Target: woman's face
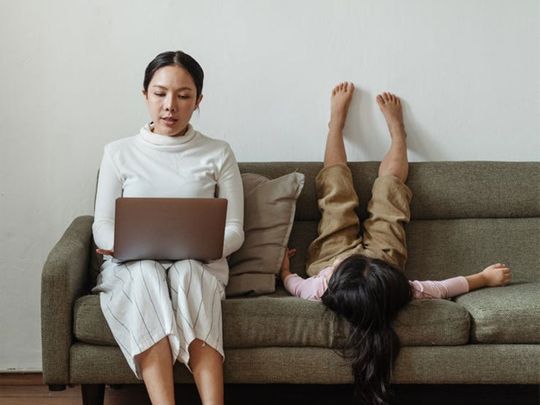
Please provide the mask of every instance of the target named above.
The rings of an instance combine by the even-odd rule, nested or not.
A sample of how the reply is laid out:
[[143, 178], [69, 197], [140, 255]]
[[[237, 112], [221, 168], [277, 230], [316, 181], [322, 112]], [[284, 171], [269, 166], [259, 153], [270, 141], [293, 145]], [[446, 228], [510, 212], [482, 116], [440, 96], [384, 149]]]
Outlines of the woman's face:
[[182, 67], [175, 65], [170, 65], [158, 69], [154, 74], [148, 86], [148, 90], [143, 92], [147, 105], [150, 116], [154, 124], [153, 131], [159, 134], [171, 136], [182, 135], [185, 131], [193, 113], [202, 99], [202, 94], [197, 98], [195, 84], [190, 74]]

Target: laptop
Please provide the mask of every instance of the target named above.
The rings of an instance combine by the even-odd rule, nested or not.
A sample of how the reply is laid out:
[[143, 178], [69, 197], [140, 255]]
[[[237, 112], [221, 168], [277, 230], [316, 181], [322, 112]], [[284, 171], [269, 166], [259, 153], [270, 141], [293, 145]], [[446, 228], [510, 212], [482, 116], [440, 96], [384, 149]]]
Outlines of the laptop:
[[118, 261], [124, 261], [148, 259], [159, 260], [171, 260], [194, 259], [202, 261], [216, 260], [222, 257], [226, 216], [227, 200], [218, 198], [143, 198], [121, 197], [116, 200], [115, 228], [114, 237], [114, 258]]

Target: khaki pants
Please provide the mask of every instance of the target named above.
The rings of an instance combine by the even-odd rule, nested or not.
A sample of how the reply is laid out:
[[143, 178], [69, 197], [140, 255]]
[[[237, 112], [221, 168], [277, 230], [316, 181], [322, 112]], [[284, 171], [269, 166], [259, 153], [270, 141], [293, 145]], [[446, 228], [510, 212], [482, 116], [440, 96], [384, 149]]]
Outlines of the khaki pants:
[[409, 206], [412, 196], [410, 189], [397, 178], [393, 176], [385, 176], [377, 178], [372, 189], [372, 197], [368, 204], [369, 217], [363, 222], [364, 234], [360, 236], [360, 222], [355, 210], [358, 205], [358, 197], [353, 186], [352, 175], [347, 165], [338, 164], [321, 169], [316, 178], [316, 188], [321, 219], [318, 228], [318, 236], [311, 244], [308, 252], [307, 273], [311, 276], [318, 274], [322, 269], [332, 264], [335, 259], [343, 259], [353, 254], [359, 254], [372, 258], [378, 258], [399, 269], [403, 270], [407, 258], [406, 239], [404, 225], [410, 218], [410, 210]]

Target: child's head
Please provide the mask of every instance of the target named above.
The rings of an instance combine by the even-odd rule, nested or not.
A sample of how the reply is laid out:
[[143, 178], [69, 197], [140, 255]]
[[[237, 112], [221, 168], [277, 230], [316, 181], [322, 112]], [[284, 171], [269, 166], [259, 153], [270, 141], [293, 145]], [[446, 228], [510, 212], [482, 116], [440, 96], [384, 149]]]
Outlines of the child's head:
[[388, 325], [400, 309], [411, 300], [411, 289], [408, 280], [403, 273], [379, 259], [373, 259], [360, 255], [351, 255], [338, 264], [329, 281], [327, 290], [322, 298], [323, 303], [332, 310], [352, 323], [364, 326], [377, 328]]
[[321, 298], [324, 305], [349, 322], [351, 329], [344, 350], [345, 355], [352, 360], [353, 373], [357, 390], [366, 402], [376, 404], [383, 403], [387, 399], [392, 367], [399, 351], [399, 339], [390, 325], [399, 312], [412, 298], [411, 286], [403, 273], [381, 260], [373, 259], [360, 255], [352, 255], [339, 263], [329, 281], [327, 290]]

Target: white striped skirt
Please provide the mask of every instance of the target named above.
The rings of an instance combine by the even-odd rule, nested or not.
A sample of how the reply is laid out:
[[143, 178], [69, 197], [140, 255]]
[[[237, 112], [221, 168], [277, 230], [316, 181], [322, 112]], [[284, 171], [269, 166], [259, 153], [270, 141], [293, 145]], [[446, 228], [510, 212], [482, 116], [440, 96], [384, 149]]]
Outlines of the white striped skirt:
[[138, 378], [143, 379], [135, 357], [148, 349], [162, 339], [168, 336], [174, 363], [177, 359], [189, 368], [189, 346], [194, 339], [199, 339], [213, 348], [224, 358], [222, 332], [222, 321], [221, 300], [225, 298], [225, 287], [207, 268], [205, 264], [195, 260], [186, 260], [171, 262], [147, 260], [122, 263], [115, 263], [107, 259], [102, 266], [94, 292], [99, 292], [101, 308], [114, 337], [132, 370]]

